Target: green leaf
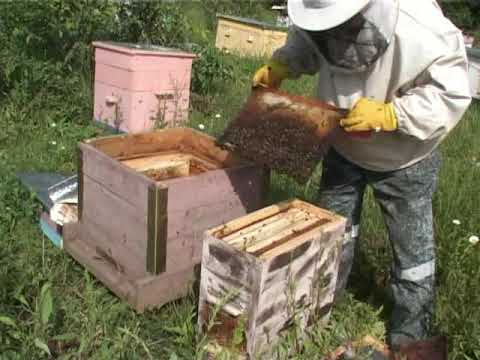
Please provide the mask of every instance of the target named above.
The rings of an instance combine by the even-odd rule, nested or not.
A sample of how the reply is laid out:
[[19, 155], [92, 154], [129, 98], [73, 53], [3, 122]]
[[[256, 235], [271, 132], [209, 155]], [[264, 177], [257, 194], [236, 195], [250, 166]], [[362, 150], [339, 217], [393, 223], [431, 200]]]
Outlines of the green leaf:
[[43, 325], [47, 324], [51, 315], [53, 311], [53, 301], [51, 291], [51, 284], [47, 283], [43, 285], [43, 286], [40, 293], [40, 302], [39, 306], [40, 320]]
[[178, 360], [178, 357], [176, 353], [172, 353], [169, 358], [169, 360]]
[[35, 338], [34, 342], [35, 346], [50, 356], [51, 356], [51, 354], [50, 350], [47, 345], [43, 341], [38, 338]]
[[16, 301], [17, 300], [28, 308], [30, 308], [30, 305], [24, 296], [25, 295], [19, 294], [15, 296]]
[[0, 314], [0, 323], [1, 323], [8, 326], [13, 327], [17, 327], [15, 320], [12, 319], [12, 318], [5, 316], [1, 316]]

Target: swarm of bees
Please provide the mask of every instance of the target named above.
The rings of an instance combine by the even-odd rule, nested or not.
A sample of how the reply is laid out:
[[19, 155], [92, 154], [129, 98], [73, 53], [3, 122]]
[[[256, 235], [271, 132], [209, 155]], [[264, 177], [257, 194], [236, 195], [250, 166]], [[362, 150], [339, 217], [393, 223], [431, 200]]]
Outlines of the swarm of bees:
[[313, 100], [298, 96], [292, 96], [278, 91], [261, 89], [254, 91], [244, 107], [229, 125], [218, 141], [221, 145], [239, 153], [242, 157], [261, 165], [291, 176], [300, 183], [304, 183], [308, 180], [318, 163], [326, 152], [329, 146], [329, 140], [339, 127], [338, 123], [343, 114], [331, 106], [317, 100]]

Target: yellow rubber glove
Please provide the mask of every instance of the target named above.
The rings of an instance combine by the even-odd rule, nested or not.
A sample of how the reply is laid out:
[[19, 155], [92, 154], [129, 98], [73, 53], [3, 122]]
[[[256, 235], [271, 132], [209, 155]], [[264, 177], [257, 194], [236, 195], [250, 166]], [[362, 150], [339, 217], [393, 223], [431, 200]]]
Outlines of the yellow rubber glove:
[[347, 132], [370, 131], [393, 131], [397, 129], [398, 125], [393, 103], [384, 103], [368, 98], [360, 98], [349, 113], [346, 118], [341, 120], [340, 124]]
[[287, 65], [275, 60], [270, 60], [267, 64], [258, 69], [254, 75], [253, 80], [253, 87], [257, 87], [260, 86], [268, 88], [272, 88], [276, 89], [279, 88], [283, 80], [289, 76], [289, 70]]

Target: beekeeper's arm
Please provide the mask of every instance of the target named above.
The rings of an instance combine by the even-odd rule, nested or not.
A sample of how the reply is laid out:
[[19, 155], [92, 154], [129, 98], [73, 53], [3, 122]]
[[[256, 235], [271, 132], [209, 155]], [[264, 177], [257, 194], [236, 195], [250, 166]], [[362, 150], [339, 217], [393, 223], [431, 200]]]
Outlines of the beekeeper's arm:
[[394, 99], [393, 103], [398, 124], [398, 131], [413, 136], [421, 140], [426, 140], [443, 136], [453, 129], [459, 121], [468, 107], [471, 101], [470, 89], [468, 79], [468, 65], [463, 46], [457, 42], [456, 50], [437, 59], [415, 81], [415, 86], [400, 96]]
[[287, 40], [284, 46], [275, 51], [268, 63], [256, 71], [253, 80], [253, 86], [260, 86], [278, 88], [283, 80], [287, 78], [297, 78], [303, 74], [308, 74], [312, 75], [319, 71], [319, 60], [318, 53], [312, 45], [311, 41], [306, 38], [307, 35], [301, 30], [292, 25], [289, 30]]
[[430, 64], [427, 69], [409, 84], [405, 85], [406, 89], [395, 96], [391, 103], [383, 103], [370, 99], [362, 98], [357, 102], [347, 117], [341, 121], [341, 125], [348, 131], [398, 131], [423, 141], [444, 136], [451, 131], [461, 118], [471, 101], [468, 75], [467, 62], [463, 46], [459, 44], [459, 39], [456, 37], [451, 39], [454, 44], [453, 50], [441, 56]]

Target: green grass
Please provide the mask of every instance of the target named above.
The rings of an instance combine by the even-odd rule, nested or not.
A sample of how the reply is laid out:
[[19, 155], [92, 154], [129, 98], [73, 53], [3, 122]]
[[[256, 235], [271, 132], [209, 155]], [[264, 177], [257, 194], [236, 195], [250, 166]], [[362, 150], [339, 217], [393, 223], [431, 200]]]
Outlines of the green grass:
[[[38, 226], [39, 202], [16, 181], [15, 172], [22, 170], [33, 170], [73, 172], [75, 168], [75, 149], [77, 141], [100, 134], [90, 123], [91, 105], [90, 87], [85, 83], [72, 81], [65, 84], [71, 91], [71, 97], [56, 96], [53, 90], [32, 98], [19, 91], [4, 99], [0, 109], [0, 359], [35, 359], [48, 358], [46, 344], [58, 359], [193, 359], [197, 350], [195, 327], [197, 303], [193, 293], [187, 298], [139, 316], [62, 251], [54, 247], [42, 236]], [[480, 247], [469, 245], [468, 236], [480, 233], [480, 141], [480, 105], [474, 104], [461, 123], [442, 146], [444, 161], [439, 188], [435, 198], [435, 220], [438, 255], [438, 309], [435, 320], [438, 330], [450, 338], [450, 359], [480, 359]], [[314, 327], [302, 353], [293, 355], [295, 359], [317, 359], [340, 344], [369, 333], [381, 338], [385, 335], [385, 320], [388, 316], [388, 303], [386, 296], [390, 254], [379, 210], [368, 192], [362, 226], [364, 236], [357, 250], [357, 262], [348, 294], [334, 309], [330, 324], [324, 329]], [[234, 78], [222, 86], [207, 104], [192, 111], [190, 126], [204, 124], [208, 133], [218, 135], [238, 110], [250, 91], [250, 76], [262, 60], [241, 60], [232, 56], [224, 59], [234, 67]], [[274, 175], [271, 183], [270, 202], [295, 196], [311, 201], [315, 200], [320, 175], [318, 171], [306, 187], [301, 187], [285, 176]], [[285, 89], [294, 93], [313, 94], [315, 79], [304, 78], [296, 82], [286, 82]], [[287, 339], [278, 350], [279, 358], [284, 358], [294, 341]], [[460, 219], [461, 225], [452, 225], [452, 219]]]

